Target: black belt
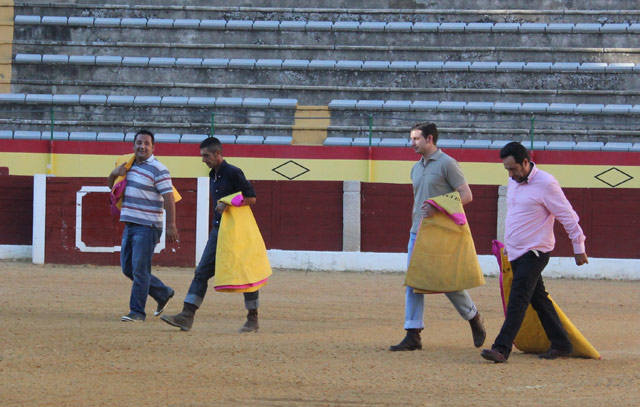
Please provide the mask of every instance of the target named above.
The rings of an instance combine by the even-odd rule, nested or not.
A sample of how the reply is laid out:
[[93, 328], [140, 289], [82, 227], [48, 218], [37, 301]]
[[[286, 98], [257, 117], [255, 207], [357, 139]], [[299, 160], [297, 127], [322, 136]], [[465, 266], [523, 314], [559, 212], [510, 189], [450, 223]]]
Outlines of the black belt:
[[129, 222], [122, 222], [126, 225], [131, 226], [142, 226], [153, 227], [150, 225], [145, 225]]

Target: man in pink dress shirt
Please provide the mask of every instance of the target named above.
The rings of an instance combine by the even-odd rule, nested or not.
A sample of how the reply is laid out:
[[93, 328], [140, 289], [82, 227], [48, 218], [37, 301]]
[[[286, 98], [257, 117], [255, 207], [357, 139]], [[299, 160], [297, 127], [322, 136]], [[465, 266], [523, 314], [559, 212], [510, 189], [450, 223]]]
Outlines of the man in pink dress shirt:
[[563, 225], [572, 242], [575, 260], [578, 266], [588, 263], [584, 244], [585, 236], [578, 223], [579, 218], [566, 198], [556, 179], [550, 174], [537, 168], [525, 147], [520, 142], [511, 142], [501, 149], [500, 156], [509, 175], [507, 195], [507, 212], [505, 234], [505, 249], [513, 271], [513, 280], [507, 308], [505, 321], [491, 349], [484, 349], [481, 354], [483, 358], [498, 363], [506, 362], [510, 354], [513, 342], [523, 322], [529, 303], [537, 313], [551, 345], [548, 351], [537, 356], [542, 359], [553, 359], [570, 355], [573, 351], [573, 347], [548, 296], [541, 274], [549, 260], [549, 256], [555, 245], [553, 226], [556, 219]]

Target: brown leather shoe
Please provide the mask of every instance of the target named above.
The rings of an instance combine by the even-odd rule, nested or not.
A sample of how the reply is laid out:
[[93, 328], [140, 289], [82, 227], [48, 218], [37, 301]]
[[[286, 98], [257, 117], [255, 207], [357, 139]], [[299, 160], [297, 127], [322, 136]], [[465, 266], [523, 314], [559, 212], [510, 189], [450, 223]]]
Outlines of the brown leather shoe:
[[492, 361], [495, 363], [506, 363], [508, 358], [497, 350], [493, 349], [483, 349], [481, 353], [482, 357], [487, 360]]
[[420, 333], [422, 329], [406, 329], [407, 333], [405, 337], [399, 344], [388, 347], [390, 351], [410, 351], [423, 349], [422, 348]]
[[482, 346], [486, 338], [486, 331], [483, 323], [484, 319], [478, 311], [475, 316], [469, 322], [471, 327], [474, 345], [474, 346], [478, 348]]
[[542, 354], [538, 354], [538, 358], [540, 359], [553, 360], [562, 357], [566, 357], [570, 356], [573, 352], [573, 349], [565, 350], [558, 350], [550, 348], [548, 351]]
[[182, 312], [175, 315], [164, 315], [160, 317], [162, 320], [172, 326], [180, 328], [181, 331], [189, 331], [193, 324], [194, 318], [194, 314], [189, 315]]
[[240, 333], [257, 332], [259, 328], [258, 319], [258, 314], [257, 309], [253, 309], [248, 311], [247, 320], [243, 326], [239, 330]]

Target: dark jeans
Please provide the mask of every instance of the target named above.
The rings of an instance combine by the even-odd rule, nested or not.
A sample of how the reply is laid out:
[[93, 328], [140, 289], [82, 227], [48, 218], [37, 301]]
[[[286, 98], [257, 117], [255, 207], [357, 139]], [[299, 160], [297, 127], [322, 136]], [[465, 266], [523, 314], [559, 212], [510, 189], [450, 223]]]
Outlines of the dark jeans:
[[150, 296], [158, 302], [166, 300], [174, 290], [167, 286], [159, 279], [151, 274], [151, 262], [155, 247], [161, 233], [156, 227], [133, 224], [127, 224], [122, 235], [121, 256], [121, 265], [124, 275], [133, 281], [130, 299], [130, 310], [135, 313], [140, 315], [145, 316], [145, 308], [147, 296]]
[[[194, 277], [184, 301], [186, 303], [192, 304], [199, 308], [204, 300], [208, 287], [208, 282], [215, 274], [215, 265], [218, 234], [218, 227], [213, 227], [199, 263], [195, 270]], [[259, 290], [254, 292], [244, 293], [245, 307], [248, 309], [258, 309]]]
[[529, 303], [537, 313], [545, 332], [551, 343], [551, 348], [559, 350], [570, 350], [572, 346], [545, 288], [541, 274], [549, 260], [550, 254], [538, 252], [539, 257], [531, 250], [512, 262], [513, 278], [505, 321], [492, 347], [508, 357], [511, 351], [513, 342], [523, 322]]

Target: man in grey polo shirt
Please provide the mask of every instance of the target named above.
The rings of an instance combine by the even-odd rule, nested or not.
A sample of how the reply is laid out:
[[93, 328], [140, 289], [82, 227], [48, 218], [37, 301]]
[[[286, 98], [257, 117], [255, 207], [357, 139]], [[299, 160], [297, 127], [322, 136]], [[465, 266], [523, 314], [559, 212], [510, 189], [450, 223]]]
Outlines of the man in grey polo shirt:
[[[408, 247], [408, 259], [410, 259], [422, 218], [433, 216], [437, 209], [424, 201], [428, 199], [458, 190], [463, 205], [472, 201], [472, 194], [469, 186], [456, 160], [447, 155], [437, 147], [438, 133], [436, 125], [432, 123], [420, 123], [413, 126], [411, 130], [411, 145], [415, 152], [423, 156], [413, 167], [411, 173], [414, 195], [414, 202], [412, 214], [412, 225]], [[424, 327], [424, 294], [414, 293], [412, 287], [406, 287], [405, 296], [405, 320], [404, 327], [407, 333], [404, 339], [398, 344], [390, 347], [390, 351], [410, 351], [422, 348], [420, 333]], [[486, 332], [483, 323], [483, 319], [466, 290], [445, 293], [463, 319], [469, 321], [475, 346], [480, 347], [484, 343]]]

